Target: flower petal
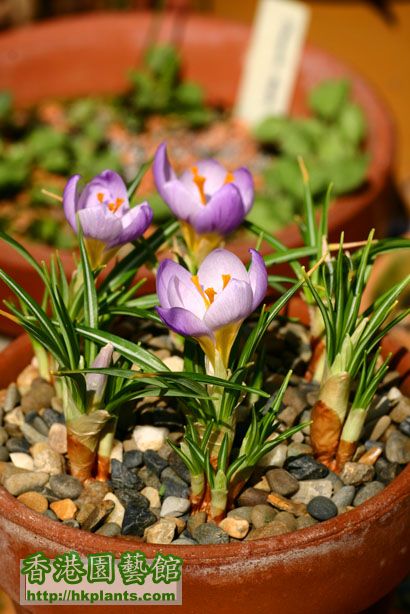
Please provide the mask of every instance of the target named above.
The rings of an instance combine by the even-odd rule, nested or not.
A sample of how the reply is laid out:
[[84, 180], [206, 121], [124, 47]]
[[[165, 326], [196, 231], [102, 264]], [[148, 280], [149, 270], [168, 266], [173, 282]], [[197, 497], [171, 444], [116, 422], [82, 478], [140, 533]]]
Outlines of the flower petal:
[[[107, 380], [108, 375], [97, 373], [87, 373], [85, 377], [86, 381], [86, 387], [87, 391], [94, 391], [95, 395], [95, 400], [101, 400]], [[92, 364], [92, 368], [106, 368], [110, 366], [114, 348], [112, 344], [108, 343], [100, 350]]]
[[192, 282], [188, 285], [182, 282], [179, 277], [174, 276], [170, 281], [168, 285], [168, 299], [170, 307], [181, 307], [188, 310], [201, 319], [204, 317], [206, 310], [206, 303], [198, 290]]
[[80, 210], [78, 214], [80, 219], [81, 226], [85, 237], [96, 239], [106, 244], [110, 245], [120, 234], [122, 230], [121, 220], [117, 217], [109, 213], [102, 207], [91, 207]]
[[208, 309], [204, 318], [204, 322], [211, 330], [215, 331], [224, 326], [245, 319], [252, 311], [252, 301], [253, 297], [251, 287], [249, 283], [235, 279], [232, 279], [223, 291], [217, 295], [214, 301]]
[[199, 267], [198, 274], [199, 281], [203, 289], [212, 288], [218, 293], [223, 289], [224, 284], [223, 275], [229, 275], [231, 279], [241, 280], [249, 283], [249, 275], [245, 267], [241, 261], [236, 255], [229, 251], [221, 248], [213, 251], [207, 256]]
[[252, 259], [248, 274], [253, 294], [253, 303], [252, 310], [256, 309], [264, 298], [265, 297], [268, 285], [268, 275], [265, 263], [260, 253], [253, 249], [249, 249]]
[[158, 190], [163, 199], [174, 214], [178, 219], [191, 222], [190, 221], [193, 216], [195, 216], [196, 212], [206, 208], [206, 207], [200, 203], [199, 191], [197, 195], [192, 192], [192, 194], [177, 178], [167, 183], [162, 186], [162, 191]]
[[[96, 176], [86, 185], [79, 198], [78, 209], [98, 206], [102, 208], [102, 203], [109, 203], [114, 202], [118, 199], [122, 199], [121, 211], [128, 211], [129, 205], [127, 191], [125, 184], [119, 174], [111, 170], [105, 170]], [[103, 194], [102, 202], [97, 195]]]
[[163, 187], [169, 182], [177, 179], [176, 175], [169, 161], [166, 144], [165, 141], [159, 145], [155, 154], [152, 168], [155, 184], [160, 195], [165, 199], [163, 192]]
[[227, 183], [213, 195], [206, 205], [196, 209], [194, 216], [191, 217], [189, 221], [198, 233], [216, 232], [220, 234], [225, 235], [237, 228], [243, 220], [245, 213], [241, 195], [238, 188], [232, 183]]
[[121, 220], [122, 228], [121, 232], [115, 241], [109, 244], [110, 247], [133, 241], [140, 237], [144, 233], [151, 223], [153, 218], [153, 212], [150, 206], [147, 202], [141, 204], [132, 208], [123, 216], [119, 218]]
[[189, 311], [185, 309], [177, 307], [166, 309], [160, 307], [156, 307], [157, 312], [165, 324], [172, 330], [184, 336], [201, 337], [205, 336], [208, 337], [213, 338], [213, 333], [202, 320]]
[[158, 269], [156, 279], [156, 289], [161, 307], [167, 308], [171, 308], [172, 306], [169, 301], [168, 294], [168, 287], [172, 278], [175, 277], [181, 280], [181, 281], [185, 286], [189, 286], [191, 283], [191, 275], [189, 271], [175, 262], [169, 259], [165, 259], [161, 263]]
[[242, 167], [233, 172], [234, 178], [234, 183], [238, 188], [241, 194], [243, 202], [245, 213], [246, 215], [252, 207], [254, 198], [254, 184], [253, 177], [249, 170], [244, 167]]
[[65, 216], [67, 220], [75, 232], [77, 231], [76, 217], [76, 213], [78, 201], [78, 183], [81, 177], [79, 174], [75, 174], [67, 182], [63, 192], [63, 207]]

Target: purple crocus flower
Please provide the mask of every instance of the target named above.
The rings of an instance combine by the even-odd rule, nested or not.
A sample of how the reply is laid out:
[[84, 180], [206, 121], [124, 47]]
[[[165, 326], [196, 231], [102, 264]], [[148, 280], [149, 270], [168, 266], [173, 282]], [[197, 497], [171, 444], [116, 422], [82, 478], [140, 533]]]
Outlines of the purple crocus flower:
[[251, 249], [252, 261], [248, 271], [238, 257], [225, 249], [216, 249], [207, 256], [199, 268], [197, 275], [193, 275], [185, 268], [169, 259], [164, 260], [159, 267], [157, 277], [157, 292], [160, 304], [157, 310], [161, 318], [168, 327], [179, 334], [196, 338], [213, 366], [219, 358], [226, 370], [231, 348], [243, 320], [251, 314], [264, 298], [267, 288], [267, 272], [263, 257], [256, 251]]
[[[97, 405], [102, 401], [108, 377], [106, 374], [92, 372], [86, 374], [85, 378], [86, 380], [86, 386], [87, 392], [91, 393], [93, 398], [93, 405]], [[91, 367], [97, 369], [110, 367], [114, 349], [113, 344], [109, 343], [102, 347], [92, 364]]]
[[63, 193], [63, 205], [66, 218], [75, 232], [77, 232], [77, 213], [86, 239], [97, 242], [98, 249], [93, 245], [94, 251], [108, 253], [109, 251], [136, 239], [142, 235], [151, 223], [153, 216], [152, 210], [148, 203], [144, 202], [138, 206], [130, 208], [126, 187], [121, 177], [115, 172], [111, 170], [105, 170], [87, 183], [81, 192], [77, 189], [81, 175], [74, 175], [68, 180]]
[[244, 166], [232, 172], [227, 171], [220, 163], [212, 159], [200, 161], [178, 177], [170, 164], [167, 154], [166, 144], [162, 143], [158, 148], [155, 155], [153, 165], [154, 178], [158, 192], [177, 218], [189, 224], [197, 234], [214, 233], [223, 237], [236, 229], [241, 223], [253, 205], [254, 188], [252, 175]]

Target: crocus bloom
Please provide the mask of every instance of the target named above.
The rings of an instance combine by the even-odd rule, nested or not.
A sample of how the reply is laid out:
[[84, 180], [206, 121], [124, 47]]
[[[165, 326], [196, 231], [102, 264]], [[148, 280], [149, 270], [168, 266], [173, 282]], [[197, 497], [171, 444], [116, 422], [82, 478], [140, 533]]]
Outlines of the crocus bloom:
[[251, 314], [264, 298], [267, 288], [267, 271], [262, 256], [256, 251], [251, 249], [252, 261], [248, 272], [238, 257], [225, 249], [217, 249], [208, 255], [199, 268], [197, 275], [193, 275], [185, 268], [169, 259], [163, 261], [158, 269], [157, 280], [157, 289], [160, 305], [157, 310], [161, 318], [168, 327], [177, 333], [197, 339], [213, 367], [219, 362], [227, 369], [231, 348], [241, 324], [245, 318]]
[[87, 183], [81, 192], [77, 189], [81, 175], [74, 175], [68, 180], [63, 193], [63, 205], [66, 218], [75, 232], [77, 232], [77, 213], [85, 237], [93, 254], [98, 256], [97, 260], [101, 260], [103, 251], [107, 262], [107, 255], [111, 253], [126, 243], [135, 240], [142, 235], [151, 223], [153, 216], [152, 210], [148, 203], [144, 202], [138, 206], [130, 208], [126, 187], [122, 179], [115, 171], [105, 170]]
[[[107, 375], [99, 373], [92, 372], [86, 374], [86, 387], [88, 392], [92, 393], [93, 397], [93, 404], [97, 405], [102, 401], [107, 381]], [[114, 349], [112, 344], [109, 343], [102, 347], [92, 364], [91, 367], [96, 369], [107, 368], [110, 366]]]
[[193, 252], [198, 251], [198, 239], [194, 235], [211, 235], [209, 243], [214, 246], [221, 242], [221, 238], [233, 231], [240, 225], [252, 206], [254, 193], [253, 179], [251, 173], [245, 168], [240, 168], [232, 172], [228, 171], [219, 163], [215, 160], [211, 159], [200, 161], [178, 177], [170, 164], [167, 154], [166, 144], [162, 143], [158, 148], [154, 158], [153, 168], [154, 178], [158, 192], [177, 218], [188, 226], [184, 233], [189, 248]]

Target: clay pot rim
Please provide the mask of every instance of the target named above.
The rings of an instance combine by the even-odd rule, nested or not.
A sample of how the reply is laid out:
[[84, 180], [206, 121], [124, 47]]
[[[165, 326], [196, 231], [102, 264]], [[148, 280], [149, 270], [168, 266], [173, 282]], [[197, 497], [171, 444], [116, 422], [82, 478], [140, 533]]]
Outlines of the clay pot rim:
[[[385, 489], [358, 507], [327, 521], [286, 534], [257, 540], [215, 545], [200, 545], [196, 546], [147, 544], [137, 538], [122, 536], [108, 537], [85, 531], [65, 526], [45, 517], [40, 523], [41, 515], [31, 510], [0, 486], [0, 510], [3, 515], [20, 527], [51, 541], [56, 541], [65, 547], [77, 549], [81, 538], [81, 550], [92, 552], [107, 550], [117, 552], [124, 552], [132, 547], [143, 550], [148, 558], [153, 558], [157, 552], [180, 554], [190, 566], [200, 566], [207, 562], [218, 563], [223, 566], [230, 560], [236, 561], [254, 556], [278, 556], [292, 549], [308, 548], [343, 537], [345, 533], [353, 532], [363, 525], [370, 527], [372, 522], [383, 518], [387, 520], [394, 512], [394, 504], [407, 497], [410, 490], [410, 463]], [[0, 360], [9, 360], [17, 353], [24, 353], [28, 357], [29, 340], [27, 335], [22, 335], [12, 342], [0, 355]], [[390, 346], [394, 346], [396, 352], [400, 350], [399, 344], [393, 338], [389, 338]]]

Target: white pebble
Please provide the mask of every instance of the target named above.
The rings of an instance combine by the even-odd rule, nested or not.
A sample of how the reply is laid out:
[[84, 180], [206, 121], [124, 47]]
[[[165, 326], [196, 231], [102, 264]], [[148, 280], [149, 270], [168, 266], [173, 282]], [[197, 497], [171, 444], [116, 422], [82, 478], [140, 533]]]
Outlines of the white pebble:
[[133, 436], [137, 449], [143, 452], [147, 450], [151, 450], [158, 451], [165, 442], [169, 432], [166, 428], [144, 425], [146, 426], [137, 426], [133, 432]]
[[23, 469], [30, 471], [33, 471], [34, 467], [34, 463], [33, 459], [30, 455], [25, 453], [16, 452], [14, 453], [10, 453], [10, 458], [14, 466]]
[[170, 356], [163, 359], [164, 364], [172, 371], [174, 372], [178, 372], [183, 371], [184, 366], [184, 362], [182, 358], [179, 356], [174, 355], [176, 356]]
[[109, 492], [105, 495], [103, 500], [109, 500], [114, 502], [115, 506], [114, 508], [107, 518], [106, 517], [105, 523], [115, 523], [121, 526], [123, 521], [125, 511], [124, 507], [116, 496], [116, 495], [111, 492]]
[[48, 435], [48, 443], [52, 449], [60, 454], [65, 454], [67, 451], [67, 430], [65, 425], [60, 423], [55, 423], [51, 425]]
[[118, 462], [122, 462], [123, 458], [123, 446], [122, 442], [118, 440], [114, 440], [113, 445], [110, 456], [111, 461], [112, 460], [114, 459], [120, 461]]
[[189, 500], [173, 496], [171, 496], [164, 499], [161, 509], [160, 515], [161, 517], [172, 516], [178, 517], [182, 515], [189, 510], [190, 504]]

